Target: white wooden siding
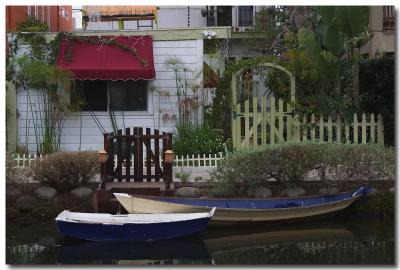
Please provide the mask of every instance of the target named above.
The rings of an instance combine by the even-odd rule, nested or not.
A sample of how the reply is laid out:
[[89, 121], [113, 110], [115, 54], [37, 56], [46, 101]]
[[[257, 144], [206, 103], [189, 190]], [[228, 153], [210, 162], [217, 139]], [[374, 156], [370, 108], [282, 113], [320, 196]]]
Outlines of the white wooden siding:
[[[177, 114], [178, 109], [177, 104], [176, 85], [174, 72], [170, 70], [166, 64], [166, 61], [172, 58], [176, 58], [190, 70], [187, 76], [193, 83], [201, 85], [202, 81], [203, 47], [203, 40], [184, 40], [180, 41], [153, 41], [153, 51], [156, 74], [156, 79], [148, 83], [148, 111], [144, 112], [115, 112], [118, 127], [120, 128], [136, 126], [146, 128], [156, 128], [166, 132], [173, 132], [176, 124], [172, 121], [163, 121], [163, 114]], [[103, 136], [89, 112], [68, 113], [63, 128], [61, 138], [61, 149], [69, 151], [76, 150], [98, 150], [103, 148]], [[28, 141], [28, 148], [30, 152], [36, 151], [36, 143], [31, 111], [27, 93], [21, 89], [18, 89], [17, 98], [17, 106], [19, 115], [18, 122], [18, 140], [19, 144], [24, 144]], [[108, 112], [94, 112], [104, 128], [108, 131], [112, 131], [111, 121]], [[36, 90], [30, 89], [29, 94], [32, 105], [35, 109], [40, 107], [38, 96]], [[165, 91], [170, 92], [169, 101], [167, 97], [159, 95], [160, 91]], [[171, 108], [170, 100], [172, 104], [172, 111]]]

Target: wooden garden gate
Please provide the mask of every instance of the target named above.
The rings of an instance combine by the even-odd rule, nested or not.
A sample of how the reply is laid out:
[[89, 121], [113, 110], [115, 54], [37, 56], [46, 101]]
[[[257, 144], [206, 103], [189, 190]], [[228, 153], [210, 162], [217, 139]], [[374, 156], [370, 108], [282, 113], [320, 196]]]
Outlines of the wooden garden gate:
[[104, 133], [104, 149], [108, 155], [106, 163], [101, 166], [102, 183], [101, 187], [104, 189], [107, 182], [141, 182], [145, 181], [150, 182], [163, 180], [168, 189], [172, 180], [172, 163], [168, 163], [164, 161], [164, 155], [166, 150], [172, 150], [172, 133], [167, 133], [154, 129], [152, 135], [151, 128], [146, 128], [144, 133], [142, 127], [134, 127], [132, 128], [126, 128], [124, 135], [122, 129], [118, 130], [117, 134], [113, 133]]
[[[243, 70], [239, 70], [232, 78], [231, 86], [232, 92], [232, 140], [234, 149], [238, 150], [247, 148], [251, 148], [290, 141], [296, 142], [311, 141], [347, 143], [384, 143], [384, 134], [383, 119], [381, 115], [367, 114], [363, 113], [360, 118], [356, 113], [351, 120], [347, 119], [340, 115], [314, 115], [299, 117], [289, 103], [284, 102], [283, 100], [272, 97], [268, 99], [266, 96], [249, 98], [238, 102], [237, 97], [238, 90], [245, 88], [248, 82], [240, 80]], [[278, 69], [284, 72], [289, 76], [291, 88], [291, 102], [295, 102], [295, 78], [289, 71], [282, 67], [271, 63], [260, 64], [261, 67], [270, 67]]]

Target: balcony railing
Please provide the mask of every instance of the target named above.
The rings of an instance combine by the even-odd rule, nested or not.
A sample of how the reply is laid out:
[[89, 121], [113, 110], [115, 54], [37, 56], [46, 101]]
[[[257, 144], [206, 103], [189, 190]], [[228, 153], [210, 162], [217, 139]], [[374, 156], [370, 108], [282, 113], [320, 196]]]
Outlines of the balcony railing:
[[383, 31], [386, 32], [390, 32], [395, 30], [395, 10], [393, 6], [384, 6], [383, 9]]

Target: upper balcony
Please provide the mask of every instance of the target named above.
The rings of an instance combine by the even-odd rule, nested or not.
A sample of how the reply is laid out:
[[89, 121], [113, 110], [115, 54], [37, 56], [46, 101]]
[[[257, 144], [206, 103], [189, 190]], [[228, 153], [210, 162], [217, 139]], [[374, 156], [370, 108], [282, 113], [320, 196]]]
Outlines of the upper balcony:
[[208, 6], [202, 11], [202, 15], [207, 19], [207, 27], [216, 26], [230, 26], [232, 33], [232, 38], [260, 38], [265, 37], [265, 32], [258, 26], [267, 24], [269, 19], [266, 15], [272, 7], [264, 6]]

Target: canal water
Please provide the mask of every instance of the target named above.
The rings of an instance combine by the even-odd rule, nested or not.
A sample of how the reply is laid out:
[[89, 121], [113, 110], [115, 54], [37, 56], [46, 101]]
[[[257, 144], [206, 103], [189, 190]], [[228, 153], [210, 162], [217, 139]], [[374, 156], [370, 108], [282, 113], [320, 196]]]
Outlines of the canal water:
[[14, 265], [45, 264], [108, 264], [131, 265], [225, 265], [229, 264], [246, 265], [283, 265], [287, 264], [294, 265], [314, 264], [325, 265], [339, 264], [360, 265], [395, 265], [395, 225], [394, 220], [367, 219], [354, 219], [347, 217], [342, 217], [298, 224], [278, 225], [259, 225], [242, 228], [209, 228], [198, 235], [174, 240], [149, 243], [112, 243], [86, 242], [64, 238], [58, 232], [54, 223], [39, 223], [32, 225], [21, 225], [11, 222], [6, 223], [6, 263]]

